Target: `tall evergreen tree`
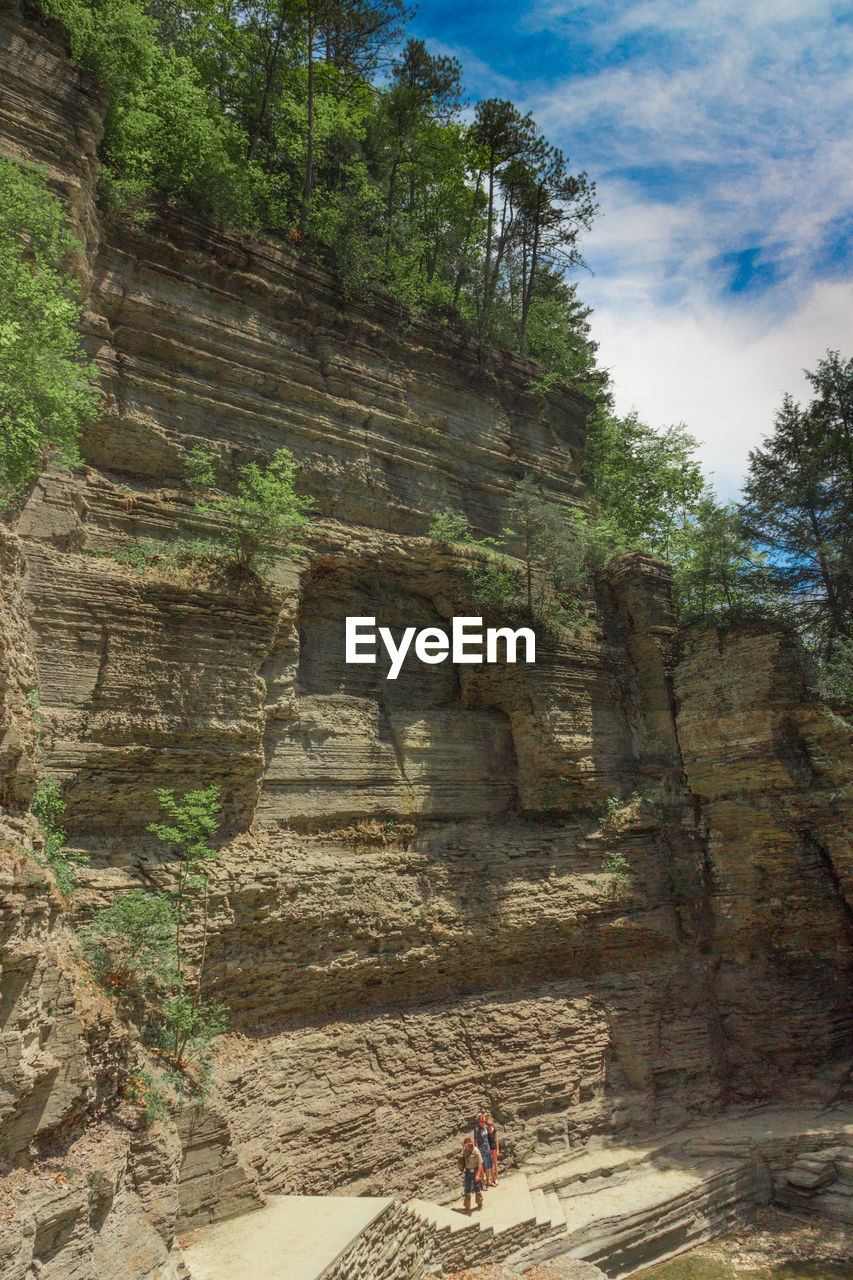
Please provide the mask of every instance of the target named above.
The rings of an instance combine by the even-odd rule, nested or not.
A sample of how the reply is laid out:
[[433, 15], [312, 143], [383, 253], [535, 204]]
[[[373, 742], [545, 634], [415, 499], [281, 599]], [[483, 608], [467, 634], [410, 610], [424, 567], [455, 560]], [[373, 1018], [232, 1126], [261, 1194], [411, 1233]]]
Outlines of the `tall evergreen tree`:
[[805, 408], [786, 395], [775, 421], [774, 431], [764, 444], [750, 453], [743, 514], [756, 544], [766, 550], [776, 585], [790, 600], [805, 635], [824, 658], [831, 655], [837, 638], [853, 636], [853, 360], [843, 360], [837, 351], [829, 351], [813, 373], [806, 372], [816, 394]]
[[[535, 126], [529, 114], [523, 116], [511, 102], [499, 99], [487, 99], [476, 104], [473, 138], [483, 153], [482, 169], [485, 179], [488, 199], [485, 249], [481, 295], [479, 306], [479, 334], [481, 342], [487, 334], [506, 236], [502, 235], [495, 251], [495, 216], [499, 174], [508, 164], [521, 155], [533, 142]], [[504, 216], [503, 227], [508, 227]], [[504, 194], [508, 200], [509, 190]]]

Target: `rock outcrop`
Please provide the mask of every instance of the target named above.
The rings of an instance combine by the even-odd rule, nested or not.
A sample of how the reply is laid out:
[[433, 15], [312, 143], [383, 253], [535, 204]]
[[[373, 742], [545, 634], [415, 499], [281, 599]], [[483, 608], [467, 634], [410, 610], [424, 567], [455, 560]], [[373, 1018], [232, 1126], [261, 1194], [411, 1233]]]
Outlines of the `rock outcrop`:
[[[3, 1151], [12, 1180], [33, 1178], [57, 1142], [81, 1176], [50, 1186], [43, 1223], [31, 1198], [26, 1241], [49, 1275], [84, 1275], [98, 1246], [97, 1274], [141, 1280], [172, 1268], [179, 1163], [184, 1225], [243, 1211], [269, 1191], [450, 1192], [459, 1130], [485, 1103], [499, 1121], [507, 1164], [564, 1155], [591, 1137], [659, 1125], [736, 1102], [832, 1093], [851, 1049], [850, 735], [810, 692], [794, 642], [783, 634], [676, 632], [665, 565], [633, 555], [609, 567], [561, 638], [541, 632], [535, 666], [405, 666], [398, 680], [342, 661], [345, 616], [376, 616], [389, 627], [441, 625], [471, 611], [470, 554], [424, 537], [431, 509], [452, 506], [482, 535], [504, 527], [513, 483], [528, 472], [554, 502], [583, 505], [584, 398], [568, 387], [536, 392], [533, 367], [508, 355], [480, 359], [464, 337], [402, 314], [388, 302], [345, 299], [331, 273], [275, 246], [163, 212], [142, 228], [98, 219], [94, 196], [103, 94], [68, 62], [60, 32], [9, 8], [0, 13], [0, 147], [45, 164], [85, 242], [77, 268], [87, 296], [86, 340], [102, 372], [103, 414], [85, 430], [82, 473], [44, 472], [0, 549], [0, 800], [20, 814], [40, 773], [62, 780], [73, 841], [91, 860], [75, 910], [80, 916], [122, 888], [168, 882], [171, 869], [145, 828], [157, 814], [154, 787], [220, 783], [228, 822], [212, 886], [206, 988], [232, 1011], [210, 1096], [161, 1129], [134, 1128], [121, 1100], [136, 1048], [105, 1004], [92, 1023], [79, 1013], [72, 976], [37, 977], [52, 954], [49, 890], [8, 882], [16, 920], [33, 912], [25, 961], [17, 940], [4, 967]], [[215, 534], [216, 515], [198, 510], [180, 480], [186, 455], [202, 442], [224, 472], [287, 445], [319, 505], [298, 557], [277, 565], [274, 584], [115, 559], [133, 547]], [[420, 1154], [419, 1169], [382, 1156], [410, 1132]], [[120, 1241], [147, 1240], [131, 1262]], [[23, 1276], [30, 1256], [9, 1254]]]
[[180, 1257], [175, 1243], [182, 1147], [174, 1125], [162, 1123], [149, 1130], [138, 1123], [135, 1107], [124, 1101], [138, 1054], [131, 1031], [118, 1023], [108, 1002], [84, 980], [58, 894], [51, 886], [22, 823], [0, 829], [0, 1001], [0, 1272], [6, 1280], [27, 1280], [35, 1274], [47, 1280], [126, 1280], [129, 1275], [173, 1280]]

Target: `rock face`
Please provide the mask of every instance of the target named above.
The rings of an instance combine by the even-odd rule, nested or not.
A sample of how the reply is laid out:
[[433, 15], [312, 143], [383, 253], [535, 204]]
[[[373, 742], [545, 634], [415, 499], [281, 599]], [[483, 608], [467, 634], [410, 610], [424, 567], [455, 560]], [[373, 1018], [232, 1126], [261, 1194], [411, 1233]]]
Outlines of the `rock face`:
[[[103, 96], [66, 58], [60, 36], [27, 14], [0, 13], [0, 146], [45, 161], [86, 243], [78, 268], [88, 294], [86, 339], [102, 371], [103, 415], [85, 431], [83, 474], [44, 473], [0, 550], [0, 797], [13, 812], [27, 804], [39, 772], [62, 780], [73, 840], [91, 859], [79, 913], [128, 886], [166, 881], [170, 872], [144, 828], [157, 814], [154, 787], [220, 783], [228, 824], [212, 892], [207, 991], [230, 1005], [232, 1023], [207, 1101], [179, 1116], [178, 1130], [135, 1130], [120, 1108], [133, 1037], [102, 1010], [99, 1034], [77, 1013], [71, 986], [53, 978], [48, 1044], [36, 1043], [33, 975], [48, 953], [47, 890], [42, 887], [24, 983], [18, 941], [4, 986], [3, 1153], [13, 1165], [46, 1158], [52, 1142], [90, 1142], [87, 1228], [75, 1182], [54, 1186], [46, 1202], [63, 1229], [32, 1227], [57, 1275], [84, 1275], [93, 1206], [108, 1202], [116, 1242], [145, 1226], [147, 1245], [131, 1264], [118, 1243], [97, 1275], [155, 1276], [171, 1265], [179, 1162], [185, 1225], [245, 1210], [269, 1190], [452, 1194], [458, 1133], [485, 1104], [497, 1118], [507, 1164], [562, 1154], [593, 1136], [664, 1123], [731, 1102], [831, 1091], [850, 1048], [851, 865], [850, 737], [809, 692], [794, 643], [782, 634], [676, 634], [665, 565], [627, 556], [600, 577], [577, 622], [559, 641], [540, 633], [536, 665], [404, 667], [399, 679], [343, 661], [344, 618], [371, 615], [387, 626], [440, 626], [471, 612], [470, 554], [424, 537], [432, 508], [463, 510], [481, 535], [504, 527], [513, 482], [529, 472], [555, 502], [582, 504], [583, 399], [569, 389], [535, 393], [532, 367], [507, 355], [486, 358], [438, 327], [342, 297], [333, 276], [270, 245], [164, 215], [141, 229], [97, 222], [93, 192]], [[320, 506], [298, 558], [277, 565], [275, 586], [153, 566], [137, 570], [114, 557], [148, 539], [165, 542], [215, 533], [216, 516], [199, 513], [179, 480], [187, 452], [201, 441], [224, 472], [286, 444]], [[417, 1146], [421, 1166], [386, 1159], [400, 1142]]]
[[149, 1130], [136, 1123], [135, 1109], [123, 1102], [136, 1053], [131, 1032], [119, 1025], [108, 1003], [83, 982], [59, 899], [33, 855], [25, 828], [21, 825], [0, 828], [0, 1171], [0, 1270], [5, 1280], [22, 1280], [37, 1275], [47, 1280], [125, 1280], [130, 1275], [174, 1280], [179, 1253], [172, 1252], [179, 1204], [178, 1183], [183, 1150], [174, 1125], [160, 1124]]

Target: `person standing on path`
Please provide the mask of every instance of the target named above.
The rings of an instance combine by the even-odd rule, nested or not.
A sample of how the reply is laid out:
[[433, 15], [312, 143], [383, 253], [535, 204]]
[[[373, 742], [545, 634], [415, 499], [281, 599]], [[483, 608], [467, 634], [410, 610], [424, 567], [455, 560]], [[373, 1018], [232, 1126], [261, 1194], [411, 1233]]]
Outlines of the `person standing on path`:
[[480, 1152], [485, 1178], [488, 1183], [493, 1164], [493, 1160], [490, 1147], [485, 1113], [481, 1113], [478, 1117], [473, 1136], [475, 1144]]
[[496, 1127], [492, 1115], [486, 1115], [486, 1123], [488, 1140], [493, 1166], [487, 1179], [492, 1187], [497, 1187], [498, 1183], [498, 1168], [499, 1146]]
[[468, 1137], [463, 1140], [462, 1153], [458, 1159], [459, 1167], [463, 1174], [463, 1202], [465, 1211], [470, 1213], [472, 1191], [475, 1195], [476, 1208], [481, 1210], [483, 1206], [482, 1194], [483, 1180], [483, 1172], [482, 1159], [478, 1148], [474, 1143], [472, 1138]]

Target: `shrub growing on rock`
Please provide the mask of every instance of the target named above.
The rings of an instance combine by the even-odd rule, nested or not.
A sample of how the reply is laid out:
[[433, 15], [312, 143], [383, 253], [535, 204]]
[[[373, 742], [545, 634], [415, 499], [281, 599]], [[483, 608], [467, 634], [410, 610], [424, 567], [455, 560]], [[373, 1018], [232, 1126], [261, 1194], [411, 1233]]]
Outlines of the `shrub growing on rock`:
[[316, 504], [312, 496], [297, 493], [295, 484], [299, 466], [288, 449], [279, 448], [265, 467], [253, 462], [239, 469], [235, 495], [215, 488], [216, 475], [214, 459], [199, 446], [194, 446], [185, 464], [185, 474], [189, 487], [196, 490], [207, 489], [210, 496], [200, 499], [198, 509], [224, 517], [223, 539], [240, 573], [262, 572], [274, 562], [277, 555], [295, 553], [289, 544], [298, 530], [308, 522], [308, 514]]
[[8, 505], [17, 491], [35, 474], [43, 452], [56, 449], [66, 462], [77, 459], [77, 437], [82, 420], [95, 414], [97, 394], [93, 384], [96, 368], [84, 359], [76, 329], [80, 313], [77, 282], [66, 268], [67, 258], [81, 247], [64, 228], [62, 203], [48, 191], [45, 178], [38, 170], [26, 169], [0, 154], [0, 506]]
[[175, 913], [168, 895], [136, 889], [116, 896], [108, 906], [97, 912], [80, 934], [83, 953], [102, 984], [121, 998], [128, 993], [161, 989], [173, 981], [175, 973]]
[[[133, 890], [115, 897], [110, 904], [96, 912], [81, 933], [81, 949], [100, 984], [114, 995], [123, 1011], [138, 1023], [147, 1041], [157, 1046], [172, 1069], [182, 1073], [191, 1063], [205, 1080], [215, 1037], [225, 1029], [226, 1009], [219, 1001], [202, 999], [209, 920], [208, 916], [210, 863], [219, 856], [212, 843], [219, 829], [221, 804], [219, 788], [215, 784], [179, 795], [164, 787], [155, 792], [168, 821], [149, 824], [149, 830], [169, 846], [176, 860], [175, 885], [168, 891]], [[196, 926], [190, 938], [190, 922]]]
[[59, 783], [51, 776], [42, 781], [34, 794], [30, 804], [30, 810], [39, 823], [43, 838], [42, 860], [50, 870], [56, 887], [63, 896], [72, 898], [76, 885], [75, 868], [88, 862], [85, 855], [66, 848], [66, 832], [58, 823], [66, 807]]

